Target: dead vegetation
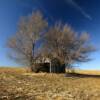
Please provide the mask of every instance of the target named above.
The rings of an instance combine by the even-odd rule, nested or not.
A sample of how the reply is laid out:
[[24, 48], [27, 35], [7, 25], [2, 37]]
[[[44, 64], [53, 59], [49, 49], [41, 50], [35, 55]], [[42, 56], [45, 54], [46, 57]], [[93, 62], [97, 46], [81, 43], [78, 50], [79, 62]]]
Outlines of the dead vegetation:
[[98, 78], [86, 78], [76, 77], [65, 77], [65, 75], [63, 74], [56, 74], [38, 73], [39, 74], [31, 73], [26, 73], [25, 69], [17, 68], [1, 68], [0, 71], [0, 100], [99, 100], [100, 96], [100, 79]]

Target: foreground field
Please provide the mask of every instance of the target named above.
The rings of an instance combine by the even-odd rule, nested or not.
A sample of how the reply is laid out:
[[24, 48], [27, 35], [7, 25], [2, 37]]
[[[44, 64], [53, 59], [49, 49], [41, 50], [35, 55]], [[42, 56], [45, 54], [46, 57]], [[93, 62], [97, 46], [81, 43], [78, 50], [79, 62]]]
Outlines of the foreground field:
[[[63, 74], [53, 74], [41, 73], [37, 74], [33, 73], [27, 73], [26, 70], [22, 69], [10, 68], [0, 68], [0, 100], [100, 100], [100, 79], [98, 76], [97, 78], [91, 77], [65, 77], [65, 75]], [[96, 74], [96, 71], [95, 72]], [[93, 75], [93, 72], [92, 73]]]

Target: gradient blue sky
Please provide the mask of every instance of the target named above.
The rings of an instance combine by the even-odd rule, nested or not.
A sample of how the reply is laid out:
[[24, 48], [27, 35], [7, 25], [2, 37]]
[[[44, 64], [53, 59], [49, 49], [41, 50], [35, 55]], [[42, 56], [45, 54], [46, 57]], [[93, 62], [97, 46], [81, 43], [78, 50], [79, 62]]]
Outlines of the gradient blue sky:
[[78, 31], [79, 32], [88, 32], [90, 35], [90, 40], [93, 45], [97, 48], [97, 51], [91, 55], [91, 56], [93, 60], [87, 63], [81, 64], [79, 64], [80, 68], [85, 69], [100, 69], [100, 30], [100, 0], [0, 0], [0, 66], [20, 66], [12, 60], [7, 57], [7, 54], [8, 50], [6, 47], [6, 45], [7, 39], [17, 31], [17, 28], [18, 22], [21, 16], [26, 16], [32, 13], [32, 11], [36, 10], [37, 9], [41, 10], [51, 23], [53, 23], [58, 20], [62, 20], [64, 22], [62, 23], [67, 23], [74, 28], [74, 30]]

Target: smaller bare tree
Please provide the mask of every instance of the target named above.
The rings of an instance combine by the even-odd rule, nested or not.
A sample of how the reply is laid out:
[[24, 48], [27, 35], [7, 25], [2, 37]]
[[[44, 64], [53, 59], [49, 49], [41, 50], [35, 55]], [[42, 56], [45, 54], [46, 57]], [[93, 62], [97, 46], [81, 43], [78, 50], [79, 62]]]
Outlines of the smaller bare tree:
[[71, 66], [77, 62], [85, 62], [90, 60], [88, 56], [93, 50], [94, 52], [94, 49], [90, 44], [88, 41], [89, 39], [89, 37], [87, 33], [83, 33], [79, 35], [79, 34], [74, 31], [70, 26], [61, 24], [62, 23], [56, 23], [54, 26], [50, 27], [48, 31], [45, 35], [44, 42], [45, 40], [44, 44], [44, 48], [46, 48], [46, 55], [47, 53], [51, 55], [51, 57], [56, 58], [60, 61], [61, 64], [65, 64], [67, 69], [69, 69], [73, 68], [73, 66]]

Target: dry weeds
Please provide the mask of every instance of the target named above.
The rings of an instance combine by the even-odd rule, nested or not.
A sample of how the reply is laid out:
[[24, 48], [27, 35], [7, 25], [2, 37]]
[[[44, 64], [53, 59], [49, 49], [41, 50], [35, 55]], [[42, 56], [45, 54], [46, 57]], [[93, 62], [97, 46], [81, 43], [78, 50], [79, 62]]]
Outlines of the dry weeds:
[[100, 79], [98, 78], [85, 78], [73, 77], [69, 77], [69, 78], [64, 76], [64, 74], [52, 74], [42, 73], [38, 74], [30, 73], [26, 73], [25, 70], [21, 69], [15, 69], [7, 68], [9, 69], [4, 68], [2, 69], [0, 69], [0, 100], [100, 100]]

